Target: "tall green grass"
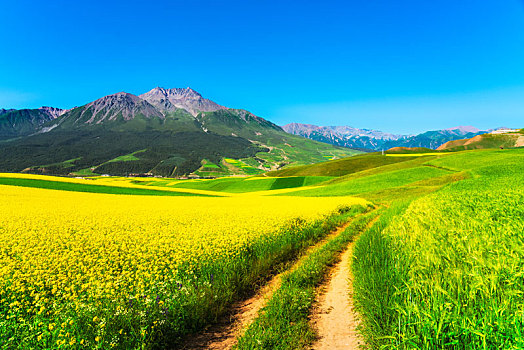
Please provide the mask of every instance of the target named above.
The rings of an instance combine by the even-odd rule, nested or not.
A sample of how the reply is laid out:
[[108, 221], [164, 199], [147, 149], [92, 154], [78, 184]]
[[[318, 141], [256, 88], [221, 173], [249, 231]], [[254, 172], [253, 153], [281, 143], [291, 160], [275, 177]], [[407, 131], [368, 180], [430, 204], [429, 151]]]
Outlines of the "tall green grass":
[[361, 314], [363, 325], [360, 329], [364, 336], [367, 344], [372, 348], [378, 348], [382, 345], [390, 342], [391, 335], [394, 334], [397, 321], [394, 296], [397, 290], [402, 284], [403, 266], [397, 264], [391, 250], [391, 241], [383, 235], [383, 231], [393, 219], [404, 212], [410, 201], [399, 201], [384, 211], [376, 223], [368, 230], [363, 233], [354, 245], [354, 259], [352, 266], [354, 277], [353, 286], [355, 303]]
[[434, 162], [459, 169], [469, 168], [473, 177], [450, 185], [441, 190], [415, 200], [409, 205], [400, 202], [392, 206], [375, 228], [361, 237], [355, 248], [355, 297], [364, 319], [364, 335], [372, 348], [399, 349], [524, 349], [524, 161], [520, 152], [488, 151], [446, 157]]

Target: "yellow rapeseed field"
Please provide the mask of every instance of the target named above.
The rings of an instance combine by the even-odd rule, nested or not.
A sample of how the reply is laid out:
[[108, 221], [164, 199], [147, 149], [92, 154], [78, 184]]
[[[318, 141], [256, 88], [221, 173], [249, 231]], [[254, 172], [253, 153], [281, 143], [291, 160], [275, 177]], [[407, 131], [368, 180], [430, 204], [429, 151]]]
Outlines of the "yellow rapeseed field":
[[[21, 333], [25, 338], [25, 344], [41, 343], [46, 347], [89, 346], [122, 346], [127, 332], [137, 332], [130, 320], [138, 319], [141, 330], [139, 336], [146, 340], [152, 326], [162, 321], [160, 317], [185, 289], [200, 266], [218, 261], [226, 262], [245, 252], [259, 239], [270, 237], [296, 217], [311, 221], [331, 212], [341, 205], [365, 204], [365, 200], [348, 197], [315, 198], [251, 195], [246, 194], [224, 198], [216, 197], [170, 197], [117, 195], [71, 192], [7, 186], [0, 186], [0, 310], [6, 314], [0, 337], [18, 341]], [[152, 319], [147, 315], [155, 310], [157, 319]], [[86, 324], [93, 326], [86, 336]], [[112, 314], [108, 319], [108, 309]]]

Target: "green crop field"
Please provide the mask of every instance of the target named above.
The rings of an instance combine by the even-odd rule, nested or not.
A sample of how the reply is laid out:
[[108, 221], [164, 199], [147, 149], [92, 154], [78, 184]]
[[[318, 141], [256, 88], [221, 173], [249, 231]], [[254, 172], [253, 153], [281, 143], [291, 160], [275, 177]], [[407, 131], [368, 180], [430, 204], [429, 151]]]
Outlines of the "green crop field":
[[126, 187], [112, 186], [95, 184], [73, 183], [53, 180], [55, 181], [40, 179], [20, 178], [12, 177], [2, 177], [0, 179], [0, 185], [4, 185], [24, 187], [39, 188], [65, 191], [80, 192], [97, 193], [123, 195], [137, 195], [160, 196], [206, 196], [208, 195], [179, 191], [163, 191], [159, 189], [130, 188]]

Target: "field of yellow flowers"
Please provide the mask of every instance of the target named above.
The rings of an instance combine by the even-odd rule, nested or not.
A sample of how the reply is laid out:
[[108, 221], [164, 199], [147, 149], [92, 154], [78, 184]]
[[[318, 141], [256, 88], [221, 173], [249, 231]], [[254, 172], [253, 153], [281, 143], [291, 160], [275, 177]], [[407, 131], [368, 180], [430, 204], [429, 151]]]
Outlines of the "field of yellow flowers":
[[309, 198], [245, 194], [226, 198], [214, 197], [172, 197], [119, 195], [71, 192], [9, 186], [0, 186], [0, 322], [0, 348], [140, 348], [145, 344], [159, 346], [201, 326], [221, 313], [262, 272], [304, 241], [319, 235], [320, 218], [333, 212], [342, 205], [351, 206], [365, 205], [365, 200], [348, 197]]

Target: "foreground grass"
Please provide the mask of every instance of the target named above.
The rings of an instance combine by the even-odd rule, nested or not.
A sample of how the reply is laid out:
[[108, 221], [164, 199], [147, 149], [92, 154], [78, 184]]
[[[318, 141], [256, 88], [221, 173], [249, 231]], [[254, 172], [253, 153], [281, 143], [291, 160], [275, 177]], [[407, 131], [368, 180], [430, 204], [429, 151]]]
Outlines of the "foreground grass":
[[444, 158], [431, 162], [436, 165], [468, 170], [471, 176], [431, 194], [416, 199], [411, 202], [399, 200], [383, 215], [376, 226], [361, 236], [355, 247], [355, 260], [353, 264], [355, 279], [355, 298], [364, 320], [363, 332], [371, 348], [396, 349], [524, 349], [524, 235], [524, 153], [518, 150], [473, 152]]
[[259, 316], [239, 340], [237, 349], [302, 349], [315, 339], [315, 333], [310, 327], [308, 318], [316, 293], [316, 287], [320, 284], [329, 268], [333, 264], [338, 260], [340, 254], [357, 235], [364, 230], [368, 222], [377, 215], [377, 212], [371, 212], [356, 219], [341, 233], [313, 251], [296, 269], [283, 276], [281, 287], [277, 290]]

